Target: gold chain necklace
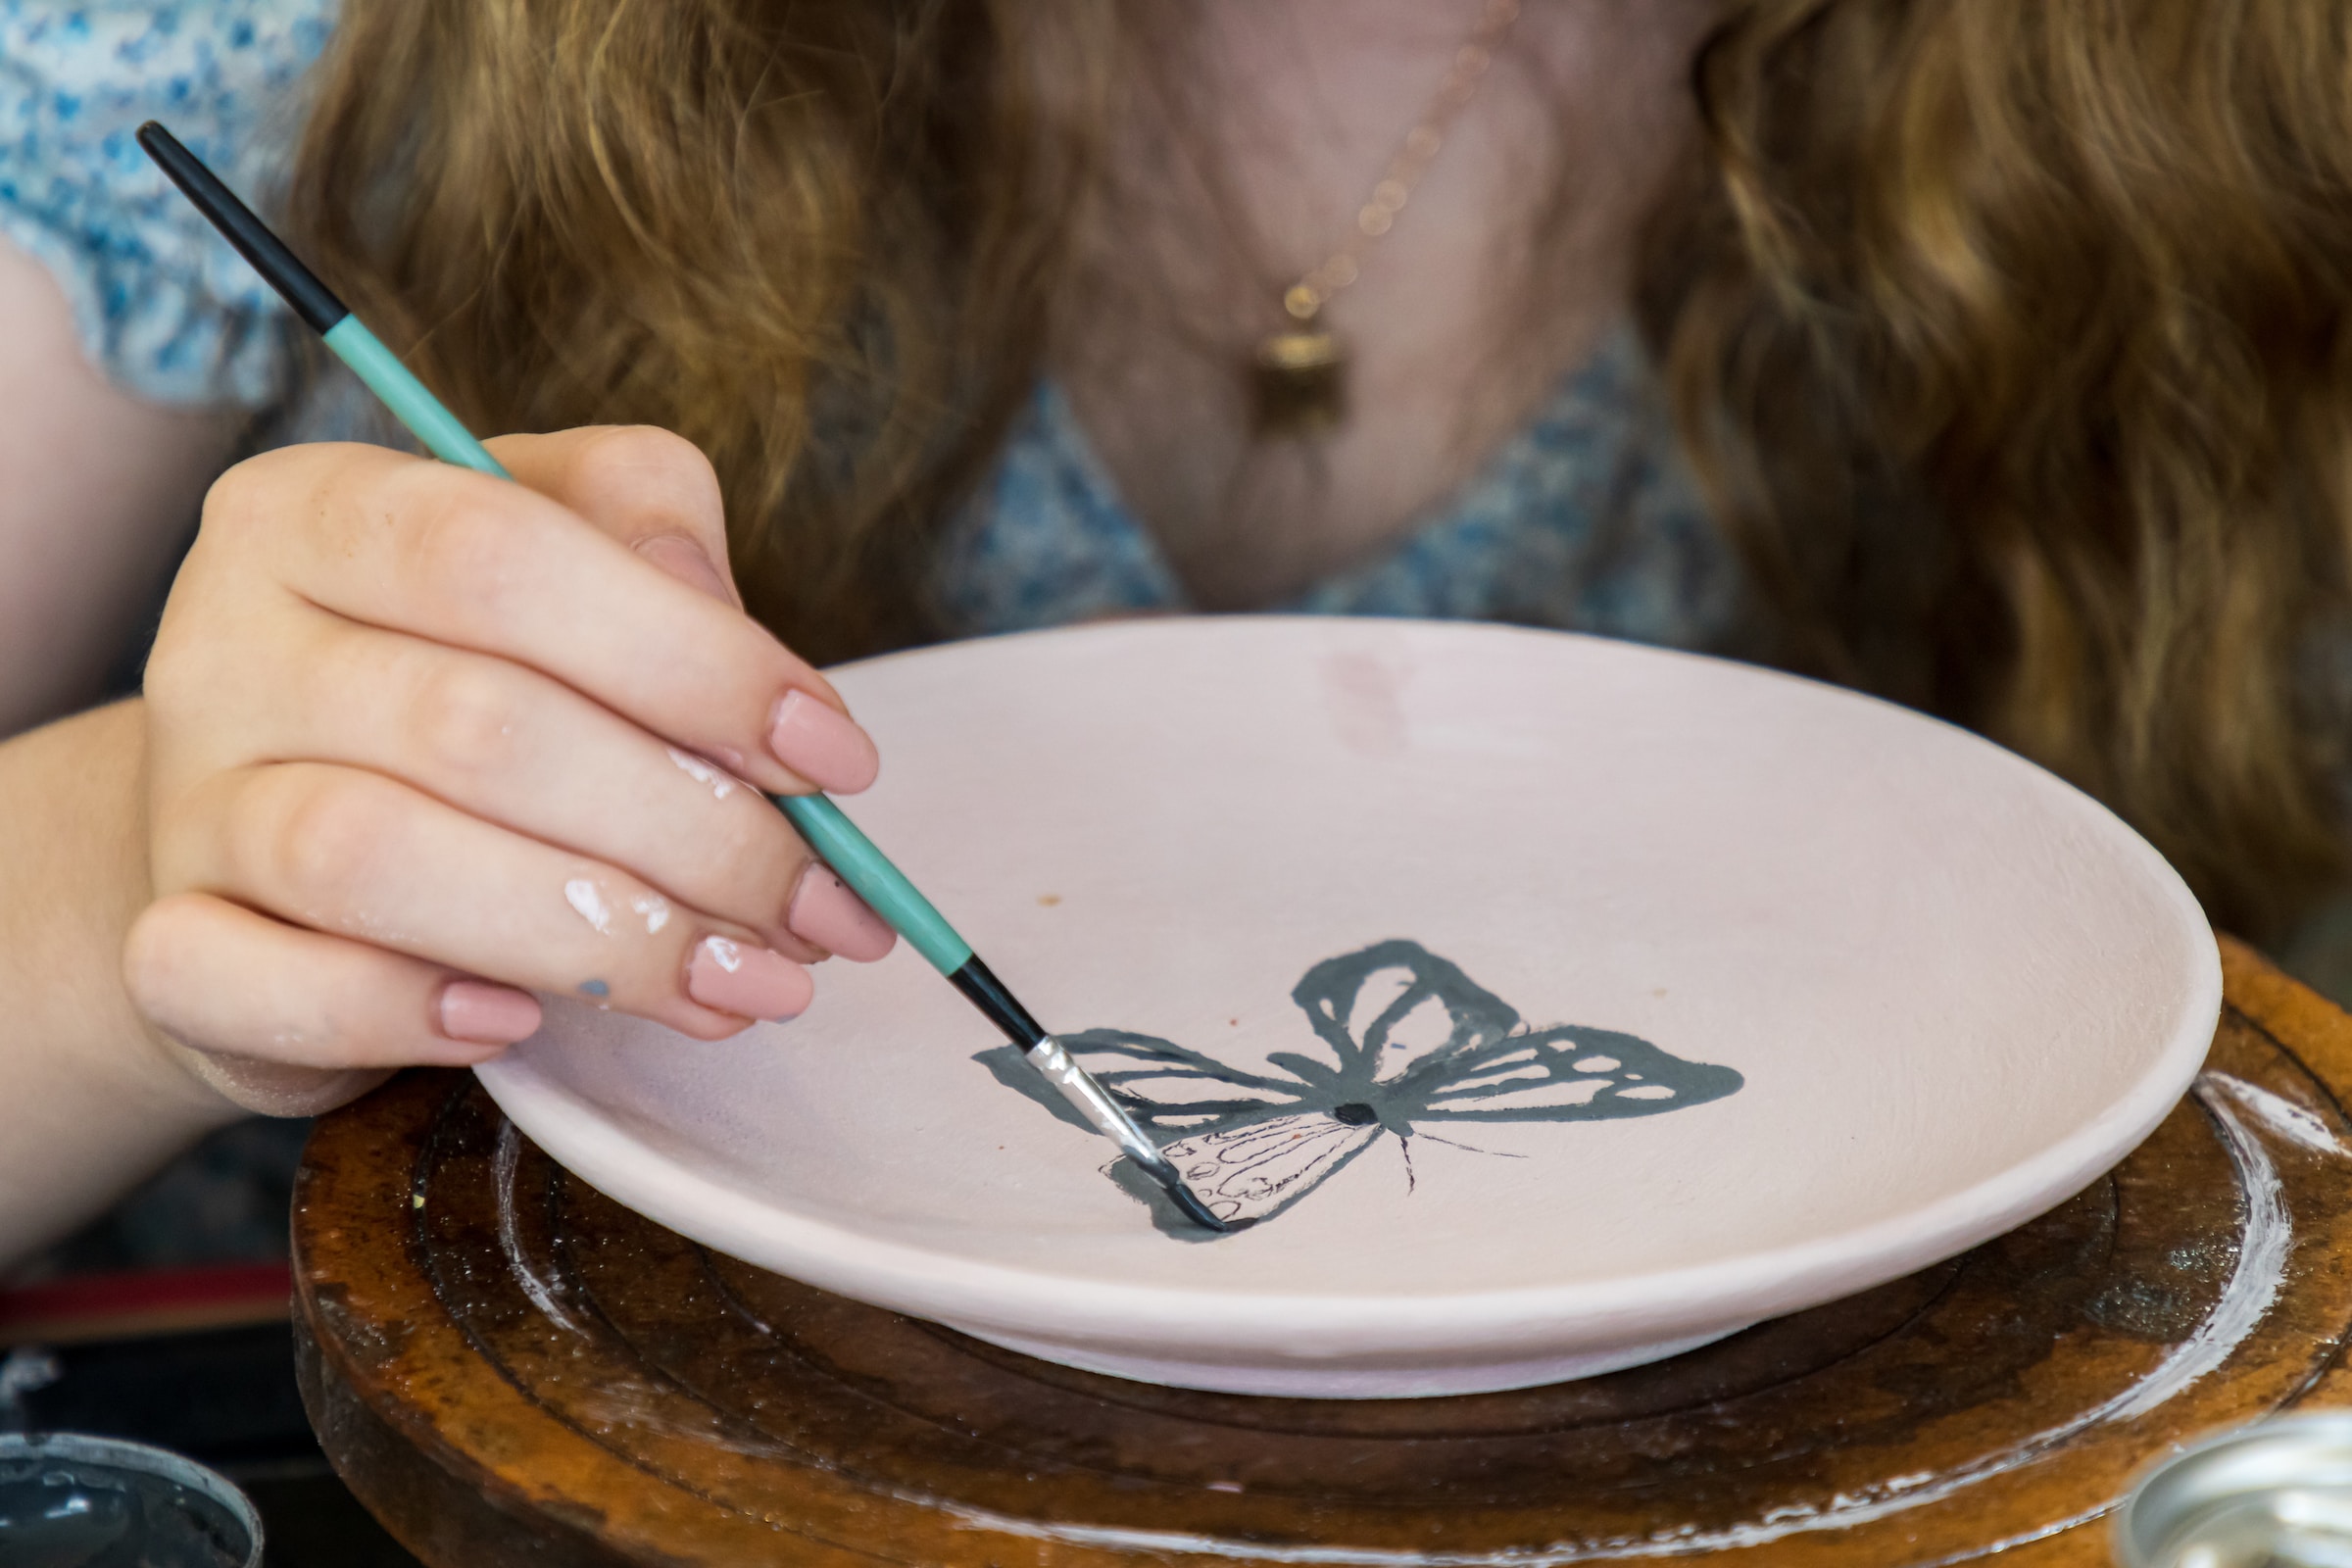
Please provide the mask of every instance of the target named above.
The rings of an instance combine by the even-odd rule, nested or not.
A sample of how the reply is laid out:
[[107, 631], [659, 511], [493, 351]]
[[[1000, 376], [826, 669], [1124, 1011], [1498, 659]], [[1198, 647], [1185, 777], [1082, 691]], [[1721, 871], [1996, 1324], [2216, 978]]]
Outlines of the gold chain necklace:
[[1347, 416], [1347, 345], [1319, 321], [1324, 307], [1358, 277], [1360, 257], [1390, 229], [1444, 142], [1446, 128], [1476, 94], [1497, 47], [1519, 15], [1521, 0], [1488, 0], [1477, 24], [1459, 47], [1435, 96], [1402, 140], [1356, 215], [1353, 230], [1339, 249], [1285, 289], [1281, 301], [1289, 324], [1257, 342], [1250, 364], [1253, 426], [1260, 437], [1310, 437], [1334, 428]]

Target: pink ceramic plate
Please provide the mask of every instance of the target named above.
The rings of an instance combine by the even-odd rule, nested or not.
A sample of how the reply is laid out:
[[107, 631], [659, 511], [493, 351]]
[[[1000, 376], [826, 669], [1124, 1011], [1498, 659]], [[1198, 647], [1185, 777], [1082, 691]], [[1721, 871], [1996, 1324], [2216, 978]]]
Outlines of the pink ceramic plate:
[[836, 675], [888, 760], [882, 783], [847, 806], [1038, 1013], [1142, 1102], [1215, 1202], [1255, 1225], [1224, 1241], [1184, 1240], [1105, 1167], [1115, 1151], [1026, 1094], [982, 1020], [909, 951], [869, 967], [828, 963], [807, 1015], [713, 1046], [563, 1003], [542, 1033], [480, 1075], [516, 1124], [572, 1171], [661, 1222], [742, 1258], [1050, 1359], [1125, 1376], [1236, 1392], [1343, 1396], [1436, 1395], [1522, 1386], [1630, 1365], [1895, 1277], [2001, 1232], [2069, 1196], [2132, 1148], [2183, 1093], [2207, 1046], [2221, 1000], [2216, 946], [2190, 893], [2147, 844], [2076, 790], [1984, 742], [1879, 702], [1734, 664], [1565, 635], [1486, 626], [1333, 619], [1145, 621], [971, 643], [874, 661]]

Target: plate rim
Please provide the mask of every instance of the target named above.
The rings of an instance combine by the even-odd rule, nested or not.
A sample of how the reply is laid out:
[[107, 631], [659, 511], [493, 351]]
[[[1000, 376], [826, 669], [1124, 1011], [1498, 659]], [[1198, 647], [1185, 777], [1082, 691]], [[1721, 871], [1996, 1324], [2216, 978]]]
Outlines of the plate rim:
[[[1366, 1355], [1420, 1357], [1509, 1348], [1515, 1352], [1656, 1338], [1725, 1320], [1771, 1317], [1883, 1283], [1989, 1240], [2064, 1201], [2133, 1150], [2190, 1090], [2224, 1006], [2221, 956], [2202, 908], [2175, 867], [2113, 810], [2068, 781], [1972, 730], [1862, 692], [1738, 661], [1582, 633], [1490, 623], [1381, 617], [1370, 624], [1384, 631], [1575, 641], [1621, 655], [1703, 663], [1743, 678], [1788, 683], [1951, 732], [2034, 776], [2138, 862], [2175, 916], [2196, 970], [2168, 1038], [2123, 1094], [2057, 1143], [1924, 1204], [1822, 1237], [1678, 1267], [1562, 1284], [1399, 1295], [1205, 1290], [1122, 1283], [927, 1250], [779, 1206], [686, 1167], [640, 1141], [519, 1057], [503, 1057], [472, 1069], [505, 1113], [557, 1162], [608, 1196], [706, 1246], [842, 1295], [921, 1317], [1093, 1347], [1150, 1346], [1234, 1361], [1284, 1365]], [[1362, 616], [1167, 616], [1004, 634], [896, 652], [829, 669], [832, 675], [1015, 639], [1248, 633], [1293, 623], [1341, 634], [1368, 629]]]

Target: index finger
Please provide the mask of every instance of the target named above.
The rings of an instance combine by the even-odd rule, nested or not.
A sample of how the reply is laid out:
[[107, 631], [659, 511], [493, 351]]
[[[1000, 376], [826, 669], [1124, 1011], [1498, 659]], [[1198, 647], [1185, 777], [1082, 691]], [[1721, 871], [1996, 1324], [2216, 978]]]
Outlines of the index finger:
[[[207, 500], [204, 531], [222, 544], [264, 536], [279, 582], [309, 603], [350, 619], [501, 657], [535, 668], [653, 732], [707, 757], [771, 794], [863, 790], [879, 770], [874, 744], [849, 717], [829, 682], [751, 618], [671, 577], [564, 507], [517, 484], [379, 448], [324, 445], [284, 449], [232, 468]], [[287, 496], [301, 496], [306, 526], [283, 528]]]

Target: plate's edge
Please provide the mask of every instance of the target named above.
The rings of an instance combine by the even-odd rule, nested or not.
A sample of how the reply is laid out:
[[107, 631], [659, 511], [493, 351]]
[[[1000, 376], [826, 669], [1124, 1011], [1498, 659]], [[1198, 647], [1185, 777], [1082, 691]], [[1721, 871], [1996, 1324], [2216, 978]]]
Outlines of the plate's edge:
[[591, 1107], [518, 1063], [493, 1062], [474, 1069], [495, 1101], [561, 1165], [627, 1206], [719, 1250], [857, 1299], [936, 1320], [1030, 1339], [1054, 1338], [1108, 1351], [1137, 1347], [1282, 1363], [1366, 1356], [1399, 1358], [1515, 1347], [1528, 1353], [1561, 1352], [1699, 1332], [1715, 1324], [1778, 1316], [1882, 1284], [2000, 1235], [2063, 1201], [2135, 1148], [2184, 1095], [2211, 1041], [2207, 1022], [2183, 1070], [2160, 1072], [2073, 1139], [1924, 1208], [1796, 1247], [1618, 1280], [1452, 1295], [1355, 1297], [1196, 1292], [1160, 1286], [1129, 1286], [944, 1256], [756, 1204], [743, 1194], [663, 1161], [648, 1169], [643, 1148], [598, 1119]]
[[[1922, 1208], [1812, 1242], [1681, 1269], [1574, 1285], [1444, 1295], [1368, 1297], [1211, 1292], [1119, 1284], [941, 1255], [769, 1207], [657, 1155], [599, 1119], [593, 1107], [511, 1057], [474, 1069], [501, 1107], [558, 1162], [620, 1202], [715, 1249], [846, 1296], [923, 1317], [1108, 1350], [1136, 1346], [1284, 1363], [1356, 1357], [1416, 1358], [1507, 1346], [1549, 1352], [1696, 1332], [1713, 1323], [1780, 1315], [1886, 1282], [1995, 1237], [2060, 1203], [2133, 1150], [2185, 1095], [2208, 1053], [2224, 998], [2219, 949], [2201, 906], [2174, 867], [2103, 804], [2034, 763], [1955, 725], [1864, 694], [1743, 663], [1743, 674], [1811, 687], [1825, 695], [1885, 708], [1967, 737], [2039, 775], [2139, 858], [2178, 917], [2185, 956], [2196, 971], [2171, 1037], [2132, 1088], [2066, 1140]], [[1628, 653], [1713, 663], [1732, 662], [1570, 633], [1407, 620], [1404, 626], [1575, 639]], [[1110, 628], [1050, 628], [1017, 638], [1123, 631], [1157, 633], [1199, 623], [1161, 619]], [[919, 650], [863, 662], [869, 665], [937, 651]], [[1259, 617], [1342, 626], [1312, 617]]]

